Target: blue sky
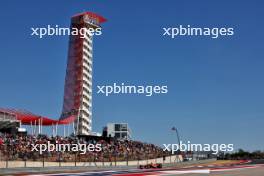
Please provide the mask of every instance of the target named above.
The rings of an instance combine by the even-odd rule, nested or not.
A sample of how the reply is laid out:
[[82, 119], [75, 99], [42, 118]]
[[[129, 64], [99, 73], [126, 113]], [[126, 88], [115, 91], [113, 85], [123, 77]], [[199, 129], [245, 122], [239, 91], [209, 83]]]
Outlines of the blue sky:
[[[216, 2], [203, 0], [198, 2], [194, 0], [190, 1], [141, 1], [137, 0], [129, 1], [95, 1], [89, 0], [77, 1], [9, 1], [0, 1], [0, 18], [1, 22], [0, 37], [0, 107], [6, 107], [26, 109], [38, 114], [58, 119], [62, 109], [63, 91], [67, 54], [68, 36], [56, 36], [39, 39], [31, 35], [30, 27], [41, 27], [49, 25], [70, 26], [70, 17], [78, 12], [91, 11], [102, 15], [109, 20], [103, 25], [103, 35], [95, 38], [94, 45], [94, 88], [98, 85], [111, 85], [115, 82], [139, 85], [168, 85], [168, 94], [149, 97], [130, 95], [118, 95], [106, 97], [93, 91], [93, 127], [95, 131], [100, 131], [107, 122], [128, 122], [136, 139], [160, 145], [164, 143], [177, 143], [176, 136], [170, 129], [173, 125], [178, 128], [183, 141], [189, 140], [193, 143], [233, 143], [236, 148], [243, 148], [248, 150], [263, 149], [264, 119], [264, 58], [263, 9], [264, 3], [260, 1], [242, 1], [238, 3], [225, 0]], [[234, 27], [235, 36], [214, 39], [207, 37], [184, 37], [173, 39], [162, 36], [164, 27], [187, 25], [202, 27]]]

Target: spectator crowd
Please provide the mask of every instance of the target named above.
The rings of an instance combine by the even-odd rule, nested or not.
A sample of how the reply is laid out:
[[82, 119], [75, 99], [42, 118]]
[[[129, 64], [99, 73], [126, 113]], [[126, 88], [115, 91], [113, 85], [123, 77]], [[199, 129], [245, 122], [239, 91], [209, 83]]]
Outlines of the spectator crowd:
[[[0, 137], [0, 160], [26, 160], [39, 161], [43, 160], [48, 161], [59, 161], [63, 162], [74, 161], [87, 162], [104, 161], [108, 161], [112, 162], [115, 161], [138, 160], [151, 159], [161, 157], [169, 154], [164, 152], [162, 148], [155, 145], [141, 142], [137, 141], [127, 140], [106, 139], [102, 138], [98, 139], [80, 139], [74, 136], [64, 137], [58, 136], [54, 137], [50, 137], [45, 135], [34, 136], [28, 135], [22, 135], [20, 136], [16, 135], [2, 134]], [[42, 155], [37, 151], [32, 150], [32, 146], [35, 144], [46, 144], [49, 142], [53, 144], [75, 144], [79, 143], [84, 144], [101, 144], [102, 150], [100, 151], [87, 152], [84, 154], [79, 153], [81, 152], [63, 151], [59, 152], [55, 150], [56, 151], [45, 151]]]

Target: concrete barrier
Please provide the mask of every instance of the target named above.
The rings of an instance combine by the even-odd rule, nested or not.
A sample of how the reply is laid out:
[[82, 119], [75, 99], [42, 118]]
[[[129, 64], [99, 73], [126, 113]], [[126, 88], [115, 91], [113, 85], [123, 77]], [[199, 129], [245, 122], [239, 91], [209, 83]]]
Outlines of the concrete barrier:
[[110, 162], [71, 162], [52, 162], [44, 161], [44, 163], [41, 161], [0, 161], [0, 168], [12, 168], [31, 167], [76, 167], [74, 166], [81, 167], [87, 167], [91, 166], [96, 167], [105, 167], [124, 166], [135, 166], [148, 164], [153, 163], [161, 163], [165, 164], [181, 162], [182, 160], [182, 156], [180, 155], [172, 155], [174, 156], [167, 156], [164, 161], [163, 158], [159, 158], [144, 160], [124, 161], [120, 161], [114, 162], [116, 161]]

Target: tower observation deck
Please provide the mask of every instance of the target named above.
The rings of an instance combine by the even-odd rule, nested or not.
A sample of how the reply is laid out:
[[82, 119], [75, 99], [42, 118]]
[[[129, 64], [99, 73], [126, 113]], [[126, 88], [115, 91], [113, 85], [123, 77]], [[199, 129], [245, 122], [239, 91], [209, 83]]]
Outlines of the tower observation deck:
[[[91, 133], [92, 129], [92, 79], [93, 51], [93, 33], [85, 32], [84, 34], [79, 33], [78, 35], [71, 35], [69, 40], [68, 57], [64, 91], [64, 98], [62, 114], [60, 119], [64, 119], [71, 115], [75, 116], [74, 126], [76, 134], [81, 135], [87, 135]], [[98, 15], [91, 12], [84, 12], [86, 13], [77, 14], [71, 18], [71, 29], [78, 29], [79, 31], [86, 28], [86, 31], [92, 30], [96, 30], [100, 28], [100, 24], [106, 21], [104, 18]]]
[[[2, 114], [0, 121], [3, 124], [7, 117], [11, 116], [21, 124], [26, 125], [38, 125], [40, 134], [42, 130], [42, 126], [65, 125], [73, 124], [73, 130], [75, 135], [89, 135], [92, 131], [92, 76], [93, 54], [93, 39], [94, 33], [91, 32], [91, 29], [96, 31], [102, 27], [99, 25], [107, 20], [103, 17], [92, 12], [85, 12], [76, 15], [71, 18], [71, 34], [69, 39], [68, 54], [66, 74], [65, 79], [63, 106], [60, 118], [57, 120], [34, 114], [28, 111], [15, 109], [4, 108], [0, 108], [0, 115]], [[76, 28], [78, 32], [76, 35]], [[73, 30], [75, 31], [73, 36]]]

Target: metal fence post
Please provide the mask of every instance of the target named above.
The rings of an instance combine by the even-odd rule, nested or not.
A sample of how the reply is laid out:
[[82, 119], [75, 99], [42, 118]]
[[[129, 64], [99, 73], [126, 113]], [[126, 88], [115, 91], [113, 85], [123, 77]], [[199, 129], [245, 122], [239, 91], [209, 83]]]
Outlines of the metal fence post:
[[8, 152], [8, 156], [6, 158], [6, 168], [8, 168], [8, 161], [10, 157], [9, 155], [11, 154]]
[[77, 154], [75, 152], [75, 168], [77, 165]]
[[147, 165], [149, 163], [148, 158], [149, 160], [149, 155], [147, 151]]
[[45, 166], [44, 162], [45, 162], [44, 154], [42, 154], [42, 165], [43, 169]]
[[128, 153], [126, 158], [127, 160], [127, 167], [128, 165], [129, 158], [127, 157], [129, 157]]
[[94, 156], [94, 163], [96, 167], [97, 165], [97, 159], [95, 155]]
[[59, 153], [59, 167], [61, 167], [61, 153]]

